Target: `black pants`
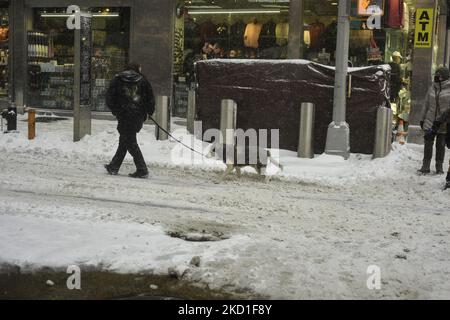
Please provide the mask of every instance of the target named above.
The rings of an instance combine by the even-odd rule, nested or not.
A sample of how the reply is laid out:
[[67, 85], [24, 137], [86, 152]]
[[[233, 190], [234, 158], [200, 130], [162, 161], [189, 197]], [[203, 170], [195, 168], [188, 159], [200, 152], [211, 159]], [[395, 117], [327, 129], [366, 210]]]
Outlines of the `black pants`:
[[433, 155], [433, 151], [435, 142], [436, 142], [436, 164], [438, 164], [442, 165], [444, 161], [445, 156], [446, 142], [446, 134], [437, 134], [436, 138], [430, 139], [425, 139], [424, 159], [423, 163], [425, 168], [429, 168], [430, 166]]
[[119, 145], [116, 153], [110, 164], [112, 169], [119, 170], [128, 151], [132, 156], [135, 164], [138, 171], [143, 172], [148, 172], [148, 170], [144, 158], [137, 142], [137, 134], [140, 130], [139, 127], [142, 128], [142, 123], [140, 126], [139, 124], [130, 126], [119, 122], [118, 130], [120, 134]]

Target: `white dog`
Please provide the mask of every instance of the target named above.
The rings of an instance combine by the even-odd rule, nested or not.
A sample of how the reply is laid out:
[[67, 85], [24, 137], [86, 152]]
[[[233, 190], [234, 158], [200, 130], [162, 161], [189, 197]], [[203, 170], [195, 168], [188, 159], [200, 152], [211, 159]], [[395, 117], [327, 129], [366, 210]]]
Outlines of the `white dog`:
[[[283, 166], [275, 159], [272, 156], [269, 150], [264, 149], [257, 147], [251, 147], [247, 146], [243, 147], [234, 146], [228, 146], [228, 151], [234, 151], [233, 153], [229, 152], [227, 153], [226, 145], [219, 146], [221, 145], [214, 144], [209, 153], [208, 158], [214, 157], [215, 153], [216, 158], [220, 159], [225, 163], [227, 167], [220, 180], [223, 180], [236, 169], [237, 177], [241, 177], [241, 169], [245, 167], [253, 167], [259, 175], [265, 177], [266, 181], [270, 178], [265, 174], [267, 166], [269, 162], [275, 165], [281, 170], [283, 170]], [[252, 159], [252, 154], [255, 161], [249, 161]], [[230, 150], [231, 147], [235, 150]]]

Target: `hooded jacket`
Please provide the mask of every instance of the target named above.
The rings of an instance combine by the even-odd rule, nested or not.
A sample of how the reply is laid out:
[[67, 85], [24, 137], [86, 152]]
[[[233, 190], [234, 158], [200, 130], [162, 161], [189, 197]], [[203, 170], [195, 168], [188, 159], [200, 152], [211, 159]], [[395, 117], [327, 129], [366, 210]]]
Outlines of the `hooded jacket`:
[[[427, 94], [423, 116], [424, 125], [423, 128], [424, 130], [428, 130], [432, 128], [435, 121], [450, 108], [450, 80], [439, 83], [435, 83], [430, 89]], [[439, 128], [437, 133], [444, 134], [446, 133], [446, 125], [444, 122]]]
[[133, 70], [127, 70], [115, 76], [111, 83], [106, 95], [106, 103], [113, 115], [117, 117], [119, 121], [132, 121], [143, 122], [147, 119], [147, 115], [152, 115], [155, 110], [155, 102], [152, 88], [150, 84], [143, 75]]

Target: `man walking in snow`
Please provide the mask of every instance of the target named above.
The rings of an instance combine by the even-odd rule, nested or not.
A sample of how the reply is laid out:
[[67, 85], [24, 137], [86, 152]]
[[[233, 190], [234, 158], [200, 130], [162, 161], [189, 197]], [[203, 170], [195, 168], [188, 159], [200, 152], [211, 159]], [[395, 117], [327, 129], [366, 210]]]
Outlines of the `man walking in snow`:
[[[450, 108], [448, 108], [447, 111], [442, 114], [434, 123], [432, 127], [427, 133], [430, 139], [437, 135], [440, 129], [443, 125], [447, 127], [446, 142], [447, 147], [450, 148]], [[445, 190], [450, 188], [450, 160], [449, 162], [449, 166], [446, 179], [446, 183]]]
[[[444, 67], [440, 67], [435, 71], [434, 83], [427, 95], [425, 109], [423, 119], [420, 124], [425, 133], [431, 130], [434, 122], [450, 108], [450, 72], [448, 68]], [[422, 174], [429, 174], [431, 162], [433, 155], [433, 147], [436, 141], [436, 174], [444, 174], [443, 167], [443, 163], [445, 156], [446, 132], [448, 127], [443, 122], [437, 130], [435, 135], [425, 134], [424, 158], [422, 167], [418, 172]]]
[[110, 175], [117, 175], [125, 157], [128, 151], [132, 155], [137, 171], [129, 176], [135, 178], [148, 178], [148, 169], [141, 151], [137, 142], [137, 135], [143, 127], [143, 123], [147, 120], [148, 116], [153, 114], [155, 110], [155, 104], [154, 97], [151, 85], [141, 73], [141, 68], [139, 64], [134, 63], [130, 63], [127, 67], [125, 71], [115, 76], [111, 83], [106, 96], [106, 103], [109, 108], [118, 121], [118, 125], [117, 129], [120, 135], [119, 145], [116, 153], [110, 164], [104, 166]]

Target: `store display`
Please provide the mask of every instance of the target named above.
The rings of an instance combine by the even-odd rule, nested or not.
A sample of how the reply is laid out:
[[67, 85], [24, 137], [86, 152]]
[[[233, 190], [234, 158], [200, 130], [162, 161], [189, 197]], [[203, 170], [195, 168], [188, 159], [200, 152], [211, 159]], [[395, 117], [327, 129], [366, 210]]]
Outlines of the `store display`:
[[217, 41], [224, 43], [228, 42], [229, 32], [229, 27], [226, 21], [223, 21], [223, 22], [217, 25], [216, 27]]
[[325, 26], [318, 18], [312, 25], [311, 23], [309, 27], [310, 35], [310, 43], [311, 41], [310, 47], [314, 49], [319, 49], [322, 45], [322, 36], [325, 30]]
[[183, 69], [184, 57], [184, 21], [183, 17], [175, 19], [174, 38], [173, 64], [174, 73], [181, 73]]
[[7, 8], [0, 8], [0, 17], [1, 15], [0, 24], [0, 99], [8, 97], [9, 89], [9, 68], [8, 70], [9, 64], [9, 21], [8, 12]]
[[244, 43], [243, 42], [246, 26], [246, 25], [242, 19], [239, 19], [236, 23], [231, 26], [230, 31], [230, 38], [231, 48], [236, 49], [243, 48]]
[[1, 26], [0, 29], [0, 42], [4, 42], [8, 40], [9, 32], [9, 27], [7, 26]]
[[199, 50], [201, 46], [200, 44], [200, 40], [198, 36], [199, 32], [199, 26], [194, 20], [192, 17], [186, 17], [184, 21], [184, 47], [193, 49], [195, 48]]
[[42, 33], [38, 32], [29, 32], [28, 35], [28, 53], [29, 57], [41, 57], [45, 58], [49, 57], [49, 40], [48, 36]]
[[258, 18], [254, 18], [251, 22], [247, 24], [244, 35], [244, 43], [245, 47], [249, 48], [256, 49], [259, 47], [259, 39], [262, 29], [262, 24], [258, 22]]
[[200, 38], [204, 44], [204, 42], [213, 42], [215, 41], [217, 36], [216, 31], [217, 30], [216, 26], [211, 20], [207, 20], [199, 26]]
[[260, 36], [260, 42], [259, 47], [263, 49], [271, 48], [275, 46], [276, 44], [276, 24], [272, 18], [268, 22], [263, 25], [262, 30]]
[[72, 109], [73, 103], [73, 76], [74, 72], [73, 57], [73, 47], [67, 47], [65, 43], [69, 42], [73, 43], [73, 34], [69, 33], [67, 34], [53, 30], [51, 34], [38, 31], [28, 31], [28, 62], [29, 100], [31, 105], [46, 108]]
[[279, 46], [285, 46], [288, 44], [289, 26], [289, 22], [288, 24], [287, 20], [283, 20], [283, 21], [277, 24], [276, 27], [276, 44]]
[[[258, 1], [234, 1], [229, 3], [219, 2], [214, 3], [210, 2], [202, 4], [201, 10], [190, 2], [182, 0], [187, 8], [183, 19], [185, 27], [184, 38], [183, 70], [175, 75], [188, 78], [188, 82], [193, 81], [194, 62], [203, 54], [204, 60], [217, 58], [212, 48], [217, 40], [225, 53], [224, 57], [235, 59], [283, 59], [288, 57], [289, 29], [289, 4], [283, 5], [277, 1], [271, 4], [271, 9], [280, 8], [280, 13], [270, 14], [263, 13], [267, 8]], [[349, 65], [356, 67], [376, 66], [391, 63], [392, 52], [398, 51], [403, 57], [412, 57], [413, 35], [409, 29], [410, 21], [414, 19], [414, 4], [406, 0], [373, 0], [367, 1], [351, 0], [351, 6], [349, 52]], [[304, 37], [303, 58], [331, 66], [335, 65], [337, 43], [338, 9], [337, 2], [329, 5], [327, 10], [321, 3], [306, 1], [304, 16]], [[407, 65], [401, 65], [399, 71], [396, 65], [392, 65], [393, 72], [386, 72], [391, 94], [391, 101], [399, 100], [399, 84], [411, 77], [411, 63]], [[369, 29], [367, 20], [373, 13], [381, 16], [381, 28]], [[211, 40], [210, 47], [204, 45], [207, 39]], [[408, 83], [403, 90], [410, 90]], [[223, 11], [226, 15], [218, 12]]]
[[[40, 13], [42, 9], [36, 9], [32, 25], [33, 29], [28, 32], [28, 100], [32, 106], [37, 107], [73, 110], [74, 75], [74, 32], [67, 32], [66, 21], [58, 17], [42, 19]], [[128, 61], [129, 25], [130, 13], [128, 8], [116, 8], [121, 18], [113, 17], [106, 19], [102, 17], [94, 17], [92, 21], [92, 57], [84, 68], [83, 74], [88, 75], [83, 84], [86, 92], [83, 96], [88, 102], [91, 95], [91, 108], [95, 111], [108, 111], [105, 102], [105, 95], [111, 80], [115, 75], [124, 69]], [[101, 9], [92, 8], [93, 11], [102, 12]], [[50, 8], [45, 11], [50, 12]]]
[[387, 27], [392, 28], [402, 28], [404, 25], [404, 1], [402, 0], [390, 0], [388, 1], [387, 2], [387, 8], [385, 15], [386, 23]]
[[400, 66], [402, 57], [400, 53], [396, 51], [396, 52], [393, 53], [392, 58], [392, 62], [390, 63], [389, 64], [391, 68], [390, 86], [391, 92], [390, 97], [392, 102], [396, 102], [399, 97], [399, 92], [401, 88], [401, 68]]

